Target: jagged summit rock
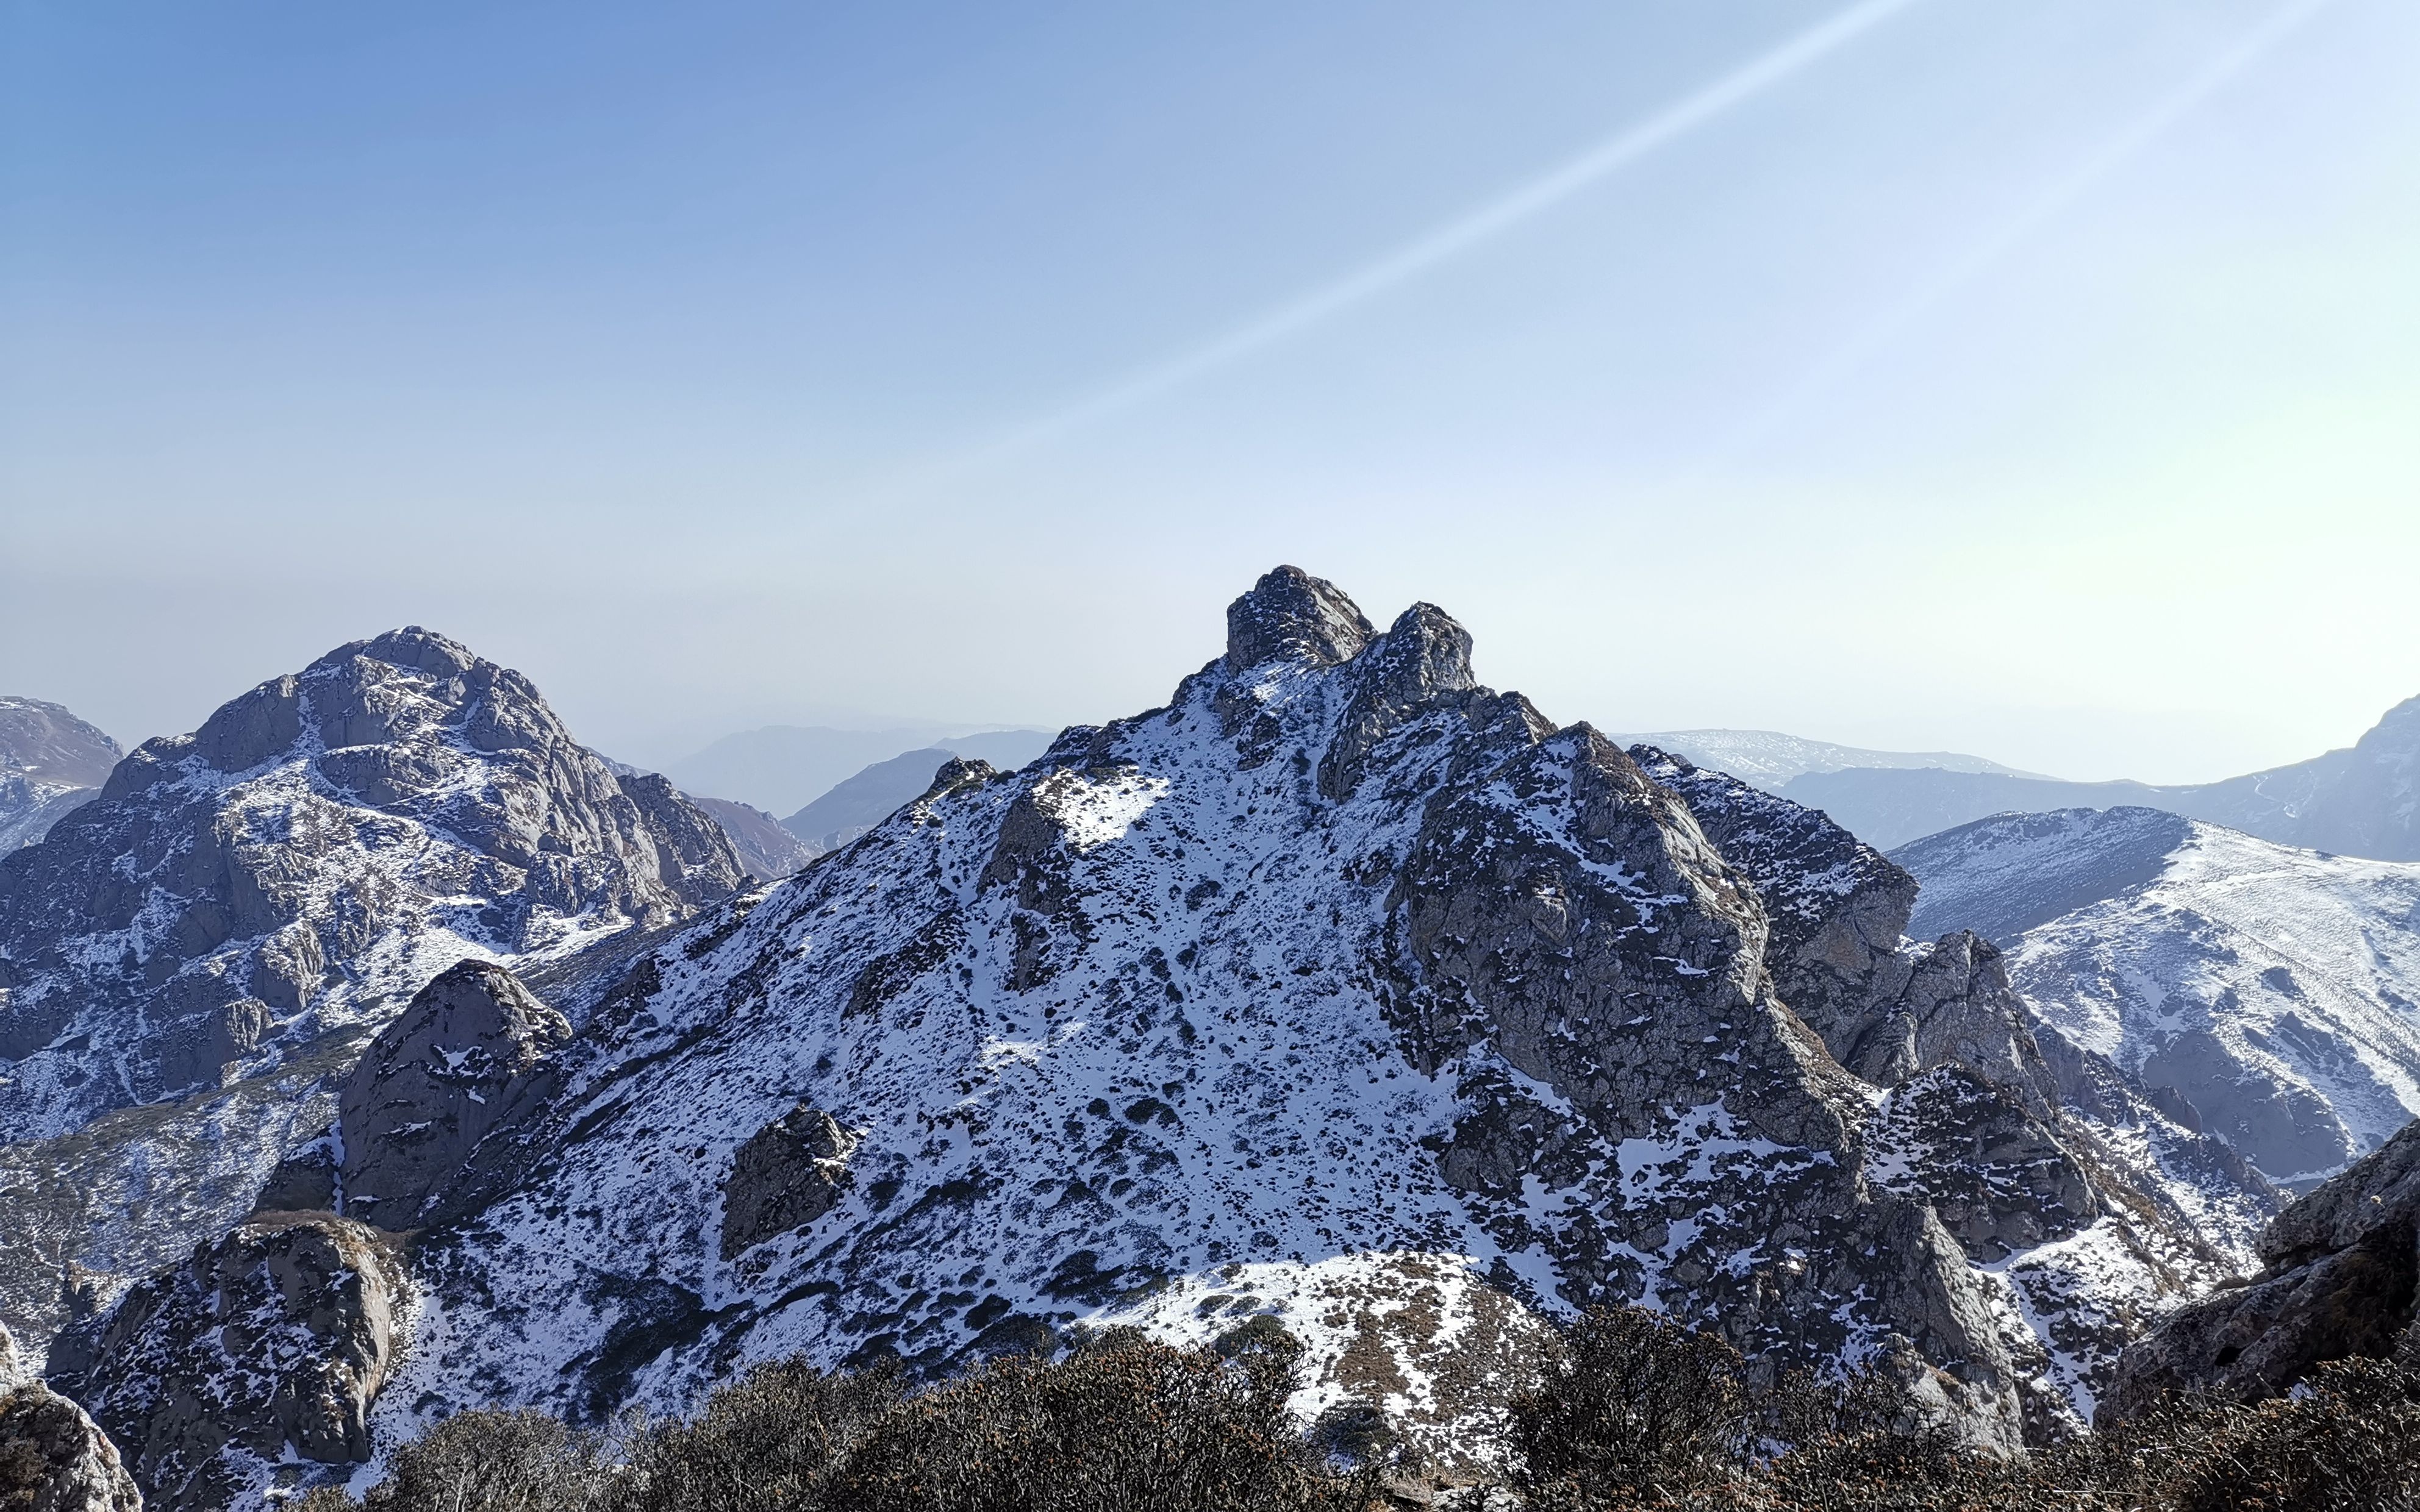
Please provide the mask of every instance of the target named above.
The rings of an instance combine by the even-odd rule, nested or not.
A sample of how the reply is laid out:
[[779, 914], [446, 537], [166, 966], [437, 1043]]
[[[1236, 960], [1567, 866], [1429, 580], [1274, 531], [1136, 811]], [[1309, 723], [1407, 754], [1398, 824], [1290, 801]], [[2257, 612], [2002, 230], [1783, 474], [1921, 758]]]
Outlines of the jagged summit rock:
[[[2090, 1401], [2086, 1379], [2179, 1288], [2226, 1269], [2182, 1209], [2249, 1230], [2262, 1194], [2168, 1176], [2201, 1147], [2071, 1044], [2043, 1055], [1979, 940], [1906, 946], [1907, 876], [1807, 810], [1705, 781], [1477, 684], [1462, 627], [1419, 605], [1381, 634], [1333, 584], [1280, 568], [1231, 609], [1229, 648], [1156, 711], [1064, 735], [1017, 774], [953, 763], [919, 799], [781, 888], [741, 897], [649, 951], [558, 1051], [562, 1090], [522, 1126], [530, 1179], [423, 1241], [435, 1305], [448, 1319], [388, 1397], [398, 1432], [482, 1381], [576, 1416], [679, 1400], [737, 1362], [801, 1350], [830, 1362], [893, 1357], [924, 1370], [1109, 1321], [1205, 1341], [1254, 1316], [1275, 1317], [1309, 1342], [1305, 1414], [1364, 1393], [1434, 1442], [1450, 1445], [1476, 1379], [1517, 1380], [1538, 1311], [1644, 1300], [1718, 1328], [1768, 1368], [1890, 1356], [1919, 1396], [1972, 1441], [2002, 1446]], [[1880, 1034], [1900, 1049], [1880, 1087], [1838, 1059]], [[2071, 1085], [2093, 1094], [2091, 1117], [2051, 1102]]]
[[1234, 601], [1227, 611], [1228, 641], [1224, 666], [1232, 671], [1243, 671], [1273, 660], [1297, 660], [1325, 668], [1355, 657], [1374, 638], [1375, 630], [1357, 607], [1335, 585], [1291, 566], [1280, 566], [1263, 576], [1251, 591]]

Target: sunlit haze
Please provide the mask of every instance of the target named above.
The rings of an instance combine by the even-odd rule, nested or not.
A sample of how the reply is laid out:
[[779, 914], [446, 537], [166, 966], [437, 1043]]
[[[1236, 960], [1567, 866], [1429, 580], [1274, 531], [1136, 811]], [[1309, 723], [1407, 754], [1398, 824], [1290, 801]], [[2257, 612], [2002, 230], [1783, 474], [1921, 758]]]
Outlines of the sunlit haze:
[[1281, 561], [1336, 580], [1380, 623], [1424, 598], [1471, 629], [1481, 678], [1610, 730], [1758, 727], [1873, 748], [1967, 751], [2072, 779], [2211, 779], [2347, 745], [2420, 682], [2420, 8], [2405, 0], [1466, 4], [1311, 6], [11, 6], [0, 26], [0, 692], [60, 701], [126, 741], [185, 729], [249, 685], [395, 624], [427, 624], [529, 673], [583, 738], [629, 761], [667, 763], [738, 729], [822, 720], [1059, 725], [1145, 709], [1220, 648], [1224, 604]]

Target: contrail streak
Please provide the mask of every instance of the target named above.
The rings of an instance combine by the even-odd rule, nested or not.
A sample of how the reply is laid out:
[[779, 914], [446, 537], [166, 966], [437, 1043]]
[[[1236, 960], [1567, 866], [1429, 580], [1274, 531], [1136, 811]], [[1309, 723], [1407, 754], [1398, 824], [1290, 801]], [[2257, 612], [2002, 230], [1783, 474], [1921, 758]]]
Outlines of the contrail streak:
[[1974, 282], [2021, 242], [2063, 211], [2313, 18], [2332, 0], [2293, 0], [2273, 12], [2199, 73], [2119, 131], [1976, 245], [1921, 284], [1823, 359], [1750, 423], [1732, 434], [1719, 455], [1732, 456], [1764, 440], [1806, 403], [1839, 382], [1942, 301]]
[[1196, 348], [1136, 372], [1097, 393], [1006, 435], [969, 461], [990, 461], [1064, 434], [1285, 339], [1345, 309], [1405, 282], [1531, 218], [1789, 78], [1916, 1], [1863, 0], [1649, 118], [1609, 138], [1512, 193], [1404, 245], [1348, 275], [1284, 304]]

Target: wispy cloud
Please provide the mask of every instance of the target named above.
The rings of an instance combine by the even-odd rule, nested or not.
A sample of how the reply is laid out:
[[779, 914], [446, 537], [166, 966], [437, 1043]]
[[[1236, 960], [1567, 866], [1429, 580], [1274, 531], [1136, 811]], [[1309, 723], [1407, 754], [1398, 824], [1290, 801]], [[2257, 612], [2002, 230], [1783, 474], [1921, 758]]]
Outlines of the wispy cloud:
[[1781, 84], [1918, 0], [1863, 0], [1503, 195], [1384, 254], [1357, 270], [1260, 314], [1220, 335], [1139, 369], [1040, 419], [1020, 425], [944, 471], [952, 474], [971, 471], [1076, 431], [1314, 327], [1340, 313], [1398, 286], [1493, 239]]

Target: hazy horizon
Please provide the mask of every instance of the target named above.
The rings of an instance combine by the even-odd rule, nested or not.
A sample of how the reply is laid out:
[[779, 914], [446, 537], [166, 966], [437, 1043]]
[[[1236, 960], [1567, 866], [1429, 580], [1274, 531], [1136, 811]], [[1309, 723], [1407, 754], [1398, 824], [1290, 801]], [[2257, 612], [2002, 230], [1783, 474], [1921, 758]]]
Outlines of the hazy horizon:
[[2074, 779], [2211, 780], [2344, 747], [2420, 686], [2420, 10], [2385, 0], [2175, 0], [1988, 8], [1938, 0], [1722, 7], [1242, 6], [1189, 16], [1081, 4], [1018, 15], [958, 3], [811, 13], [769, 5], [421, 8], [406, 12], [15, 7], [0, 52], [0, 692], [59, 701], [126, 742], [191, 729], [221, 702], [348, 640], [420, 622], [530, 674], [585, 742], [649, 765], [763, 725], [877, 721], [1057, 728], [1148, 708], [1219, 649], [1224, 604], [1280, 561], [1337, 580], [1378, 622], [1427, 599], [1470, 628], [1481, 679], [1610, 731], [1760, 728], [1870, 748], [1962, 751]]

